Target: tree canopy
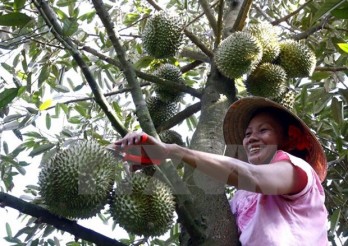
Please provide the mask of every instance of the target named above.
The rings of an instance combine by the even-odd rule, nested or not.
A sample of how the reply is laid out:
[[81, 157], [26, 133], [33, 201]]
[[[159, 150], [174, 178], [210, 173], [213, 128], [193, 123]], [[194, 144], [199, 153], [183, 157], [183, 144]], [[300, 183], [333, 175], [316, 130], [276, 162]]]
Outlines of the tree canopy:
[[[190, 148], [224, 155], [225, 147], [221, 124], [228, 106], [237, 99], [249, 95], [244, 84], [245, 77], [229, 78], [220, 73], [214, 61], [215, 52], [223, 40], [253, 23], [266, 22], [277, 28], [281, 40], [292, 39], [308, 46], [316, 55], [316, 63], [313, 74], [306, 77], [288, 78], [287, 83], [295, 93], [294, 111], [308, 124], [323, 145], [328, 161], [328, 174], [324, 184], [328, 213], [328, 236], [333, 245], [346, 245], [348, 234], [348, 109], [348, 2], [344, 0], [297, 1], [293, 0], [256, 1], [246, 0], [187, 1], [182, 0], [154, 1], [150, 0], [117, 1], [13, 0], [1, 0], [0, 9], [0, 164], [0, 204], [2, 208], [10, 207], [19, 211], [23, 229], [13, 233], [9, 224], [3, 225], [8, 233], [5, 239], [10, 245], [59, 245], [58, 239], [51, 235], [56, 230], [67, 232], [75, 236], [76, 240], [68, 245], [139, 245], [147, 242], [151, 245], [187, 244], [200, 245], [238, 245], [236, 226], [227, 200], [235, 190], [179, 163], [168, 162], [156, 168], [156, 173], [175, 189], [177, 221], [165, 237], [140, 238], [130, 234], [127, 239], [119, 237], [116, 233], [107, 236], [83, 227], [71, 220], [54, 215], [47, 210], [40, 199], [37, 181], [25, 179], [27, 170], [42, 165], [59, 150], [80, 139], [94, 139], [105, 146], [131, 131], [140, 130], [158, 138], [167, 130], [177, 130], [182, 136], [183, 144]], [[162, 9], [183, 23], [183, 36], [178, 50], [173, 56], [156, 58], [144, 49], [143, 37], [146, 24], [153, 15]], [[172, 106], [174, 113], [165, 119], [156, 119], [149, 105], [149, 98], [153, 98], [159, 85], [182, 95]], [[158, 70], [165, 63], [179, 68], [182, 84], [160, 76]], [[13, 196], [12, 191], [19, 179], [27, 184], [22, 197]], [[116, 226], [106, 209], [93, 219], [101, 219], [112, 227]], [[12, 146], [13, 140], [1, 137], [8, 132], [19, 144]]]

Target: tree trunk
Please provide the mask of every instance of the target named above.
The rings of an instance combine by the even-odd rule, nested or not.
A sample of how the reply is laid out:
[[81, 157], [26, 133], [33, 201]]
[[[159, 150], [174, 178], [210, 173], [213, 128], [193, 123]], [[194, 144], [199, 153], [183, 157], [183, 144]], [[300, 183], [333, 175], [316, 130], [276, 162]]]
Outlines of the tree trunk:
[[[206, 238], [205, 242], [193, 242], [184, 231], [181, 240], [181, 245], [218, 245], [224, 246], [239, 245], [236, 223], [231, 211], [225, 192], [225, 180], [215, 180], [196, 169], [185, 167], [185, 180], [190, 188], [194, 200], [195, 208], [201, 217], [195, 220], [205, 232]], [[222, 129], [222, 124], [224, 117], [226, 111], [231, 102], [221, 91], [225, 93], [229, 91], [229, 98], [235, 97], [234, 81], [227, 80], [220, 75], [213, 65], [202, 100], [201, 114], [197, 128], [192, 139], [190, 148], [197, 150], [224, 155], [225, 146]], [[229, 84], [230, 90], [224, 87]]]

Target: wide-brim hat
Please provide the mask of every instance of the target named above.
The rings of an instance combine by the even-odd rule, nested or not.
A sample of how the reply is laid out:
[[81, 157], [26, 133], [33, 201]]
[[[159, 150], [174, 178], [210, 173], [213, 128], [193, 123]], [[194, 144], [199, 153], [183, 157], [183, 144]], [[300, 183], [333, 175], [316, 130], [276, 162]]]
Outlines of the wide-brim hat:
[[256, 110], [267, 107], [275, 108], [286, 113], [291, 117], [302, 127], [303, 133], [309, 143], [307, 161], [317, 173], [321, 181], [325, 179], [327, 172], [327, 162], [324, 150], [323, 150], [322, 146], [316, 137], [306, 124], [296, 115], [285, 107], [269, 99], [261, 97], [251, 96], [253, 97], [246, 97], [238, 100], [230, 106], [224, 118], [223, 127], [224, 138], [227, 146], [240, 146], [242, 145], [245, 132], [248, 123]]

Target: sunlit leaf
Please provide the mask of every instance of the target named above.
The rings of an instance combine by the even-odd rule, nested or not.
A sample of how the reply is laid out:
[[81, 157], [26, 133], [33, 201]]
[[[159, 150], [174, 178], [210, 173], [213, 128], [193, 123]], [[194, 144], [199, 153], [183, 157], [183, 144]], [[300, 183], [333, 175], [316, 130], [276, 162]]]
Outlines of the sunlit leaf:
[[344, 52], [348, 53], [348, 43], [339, 43], [337, 44]]
[[41, 111], [45, 110], [51, 106], [53, 102], [53, 101], [52, 99], [48, 99], [42, 103], [39, 107], [40, 112]]

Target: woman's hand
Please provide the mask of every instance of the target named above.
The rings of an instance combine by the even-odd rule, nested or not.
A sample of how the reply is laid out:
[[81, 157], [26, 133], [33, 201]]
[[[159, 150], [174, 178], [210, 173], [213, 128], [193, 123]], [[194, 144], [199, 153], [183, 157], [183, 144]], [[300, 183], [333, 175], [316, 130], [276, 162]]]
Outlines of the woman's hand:
[[169, 153], [167, 152], [169, 151], [166, 144], [142, 132], [131, 132], [133, 133], [128, 133], [125, 137], [121, 139], [116, 141], [113, 145], [113, 147], [117, 152], [124, 153], [123, 159], [127, 161], [137, 162], [138, 163], [144, 165], [160, 164], [163, 160], [167, 158]]

